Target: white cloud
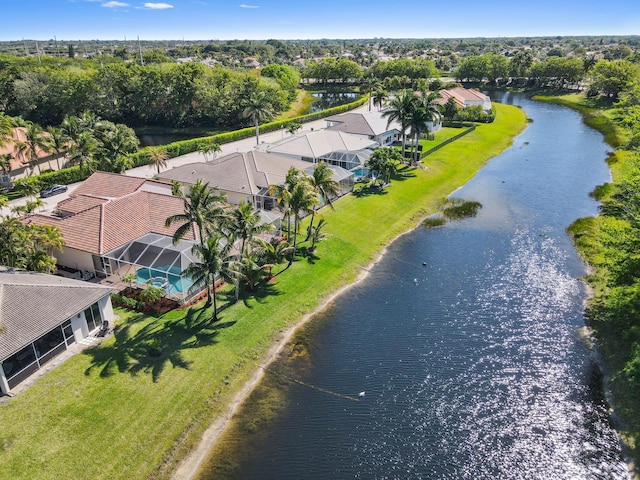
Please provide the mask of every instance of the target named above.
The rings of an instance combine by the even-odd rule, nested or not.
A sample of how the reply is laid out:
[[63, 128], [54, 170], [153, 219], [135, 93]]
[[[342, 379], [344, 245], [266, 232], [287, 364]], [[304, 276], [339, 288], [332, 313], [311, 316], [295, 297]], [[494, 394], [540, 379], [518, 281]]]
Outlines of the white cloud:
[[242, 4], [241, 3], [240, 8], [244, 8], [251, 9], [259, 8], [259, 6], [254, 5], [250, 5]]
[[153, 3], [148, 2], [144, 3], [144, 8], [151, 9], [166, 9], [175, 8], [171, 5], [167, 3]]
[[113, 0], [112, 1], [108, 1], [104, 3], [102, 3], [101, 7], [114, 8], [118, 8], [127, 7], [130, 5], [129, 4]]

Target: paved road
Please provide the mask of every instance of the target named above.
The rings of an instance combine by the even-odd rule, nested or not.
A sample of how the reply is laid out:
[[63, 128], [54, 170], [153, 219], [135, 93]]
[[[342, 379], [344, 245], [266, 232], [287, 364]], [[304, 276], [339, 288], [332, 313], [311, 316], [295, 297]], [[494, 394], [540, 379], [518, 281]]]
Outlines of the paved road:
[[[256, 141], [255, 136], [221, 145], [221, 150], [218, 154], [218, 157], [237, 152], [244, 152], [252, 150], [256, 145]], [[198, 152], [187, 154], [167, 160], [167, 168], [165, 170], [191, 163], [204, 163], [204, 156]], [[60, 201], [69, 198], [70, 195], [82, 182], [70, 185], [67, 192], [48, 198], [42, 199], [45, 204], [39, 211], [44, 212], [52, 211]], [[132, 168], [126, 172], [126, 175], [145, 178], [152, 178], [157, 173], [153, 167], [147, 166]], [[260, 135], [260, 143], [271, 143], [284, 138], [290, 134], [284, 129], [267, 133]], [[308, 131], [321, 129], [325, 127], [326, 123], [324, 119], [322, 119], [302, 124], [302, 129], [299, 131]], [[23, 205], [27, 202], [28, 198], [20, 198], [10, 202], [9, 207], [0, 209], [0, 215], [9, 215], [11, 206]], [[364, 111], [368, 108], [366, 104], [352, 111], [354, 112]]]

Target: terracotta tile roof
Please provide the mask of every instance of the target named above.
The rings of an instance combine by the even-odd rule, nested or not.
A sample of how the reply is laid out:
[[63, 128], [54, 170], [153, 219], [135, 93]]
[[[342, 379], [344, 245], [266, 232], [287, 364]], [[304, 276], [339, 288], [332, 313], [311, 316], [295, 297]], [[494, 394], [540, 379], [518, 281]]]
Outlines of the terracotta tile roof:
[[99, 171], [94, 173], [86, 180], [74, 191], [73, 196], [82, 195], [88, 195], [96, 197], [110, 198], [112, 199], [122, 197], [136, 191], [145, 183], [147, 179]]
[[[23, 221], [41, 225], [50, 225], [59, 227], [67, 247], [95, 254], [104, 254], [150, 232], [172, 236], [178, 226], [168, 228], [163, 225], [167, 217], [184, 212], [184, 203], [179, 197], [143, 191], [138, 191], [118, 199], [105, 202], [64, 218], [59, 218], [38, 214], [28, 216]], [[195, 239], [193, 230], [186, 238]]]
[[[111, 292], [111, 288], [91, 283], [50, 275], [10, 269], [0, 266], [0, 325], [6, 330], [0, 337], [0, 360], [7, 358], [52, 329], [107, 295]], [[37, 302], [24, 300], [37, 298]]]
[[66, 214], [76, 214], [102, 204], [108, 201], [108, 199], [83, 195], [74, 195], [75, 196], [62, 201], [57, 204], [57, 209]]

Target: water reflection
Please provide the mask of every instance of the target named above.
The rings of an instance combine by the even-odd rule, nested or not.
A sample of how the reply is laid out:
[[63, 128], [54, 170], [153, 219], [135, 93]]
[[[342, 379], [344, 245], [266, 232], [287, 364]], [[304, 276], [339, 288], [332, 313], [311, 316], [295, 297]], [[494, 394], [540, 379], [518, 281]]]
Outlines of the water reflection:
[[492, 161], [456, 195], [483, 203], [478, 216], [435, 229], [418, 229], [395, 242], [365, 282], [356, 286], [301, 333], [293, 360], [279, 366], [309, 384], [348, 394], [368, 393], [362, 402], [346, 401], [294, 383], [280, 383], [276, 391], [287, 394], [279, 415], [256, 428], [257, 436], [244, 433], [231, 451], [245, 454], [234, 471], [212, 466], [216, 478], [293, 478], [574, 479], [627, 477], [617, 438], [609, 423], [597, 373], [596, 357], [579, 338], [585, 290], [576, 279], [585, 270], [563, 229], [577, 217], [597, 213], [597, 205], [587, 196], [592, 187], [607, 180], [606, 149], [599, 134], [583, 126], [578, 115], [559, 107], [532, 102], [521, 95], [510, 95], [510, 100], [522, 105], [534, 121], [509, 149]]

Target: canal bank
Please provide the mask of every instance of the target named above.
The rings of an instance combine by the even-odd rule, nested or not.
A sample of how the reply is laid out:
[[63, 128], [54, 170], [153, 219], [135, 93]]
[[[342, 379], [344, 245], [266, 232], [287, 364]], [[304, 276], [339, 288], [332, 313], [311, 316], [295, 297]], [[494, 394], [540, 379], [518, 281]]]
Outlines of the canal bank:
[[[521, 111], [508, 106], [496, 105], [499, 114], [494, 124], [481, 126], [473, 133], [439, 151], [428, 158], [423, 169], [417, 169], [408, 176], [396, 179], [388, 190], [388, 195], [378, 195], [367, 198], [368, 213], [364, 217], [388, 222], [364, 221], [359, 230], [359, 240], [354, 237], [352, 216], [362, 209], [355, 204], [362, 201], [360, 197], [350, 196], [336, 203], [336, 210], [324, 212], [332, 239], [349, 239], [341, 247], [351, 251], [357, 242], [357, 249], [347, 264], [341, 263], [334, 266], [341, 271], [339, 288], [332, 288], [330, 293], [322, 295], [323, 299], [313, 309], [315, 313], [332, 302], [335, 297], [365, 273], [386, 246], [395, 238], [418, 224], [422, 218], [436, 211], [440, 200], [465, 183], [491, 158], [498, 154], [510, 145], [514, 137], [526, 127], [525, 116]], [[257, 366], [252, 377], [245, 386], [234, 398], [229, 409], [219, 417], [192, 454], [181, 464], [174, 478], [188, 478], [198, 466], [209, 446], [213, 444], [233, 413], [255, 386], [263, 374], [263, 370]], [[260, 365], [266, 366], [286, 344], [289, 336], [302, 322], [308, 320], [312, 314], [308, 314], [302, 319], [298, 319], [293, 326], [280, 333], [268, 355], [260, 357]], [[323, 254], [320, 263], [332, 262], [331, 256]], [[339, 222], [344, 215], [348, 218], [348, 222]], [[389, 217], [390, 212], [400, 212], [400, 214]]]
[[[587, 292], [576, 279], [585, 272], [564, 229], [576, 218], [598, 211], [588, 192], [608, 174], [604, 161], [606, 149], [600, 137], [566, 112], [537, 105], [533, 125], [514, 145], [480, 171], [457, 195], [481, 201], [484, 206], [478, 217], [431, 231], [418, 229], [398, 239], [364, 281], [352, 288], [297, 336], [284, 361], [272, 367], [303, 383], [342, 393], [366, 392], [366, 400], [351, 406], [298, 384], [272, 378], [274, 394], [248, 400], [247, 411], [210, 457], [224, 460], [210, 463], [202, 478], [399, 478], [625, 478], [626, 469], [596, 381], [591, 381], [594, 358], [578, 337], [584, 322], [582, 307]], [[553, 143], [559, 139], [567, 143], [563, 150]]]

